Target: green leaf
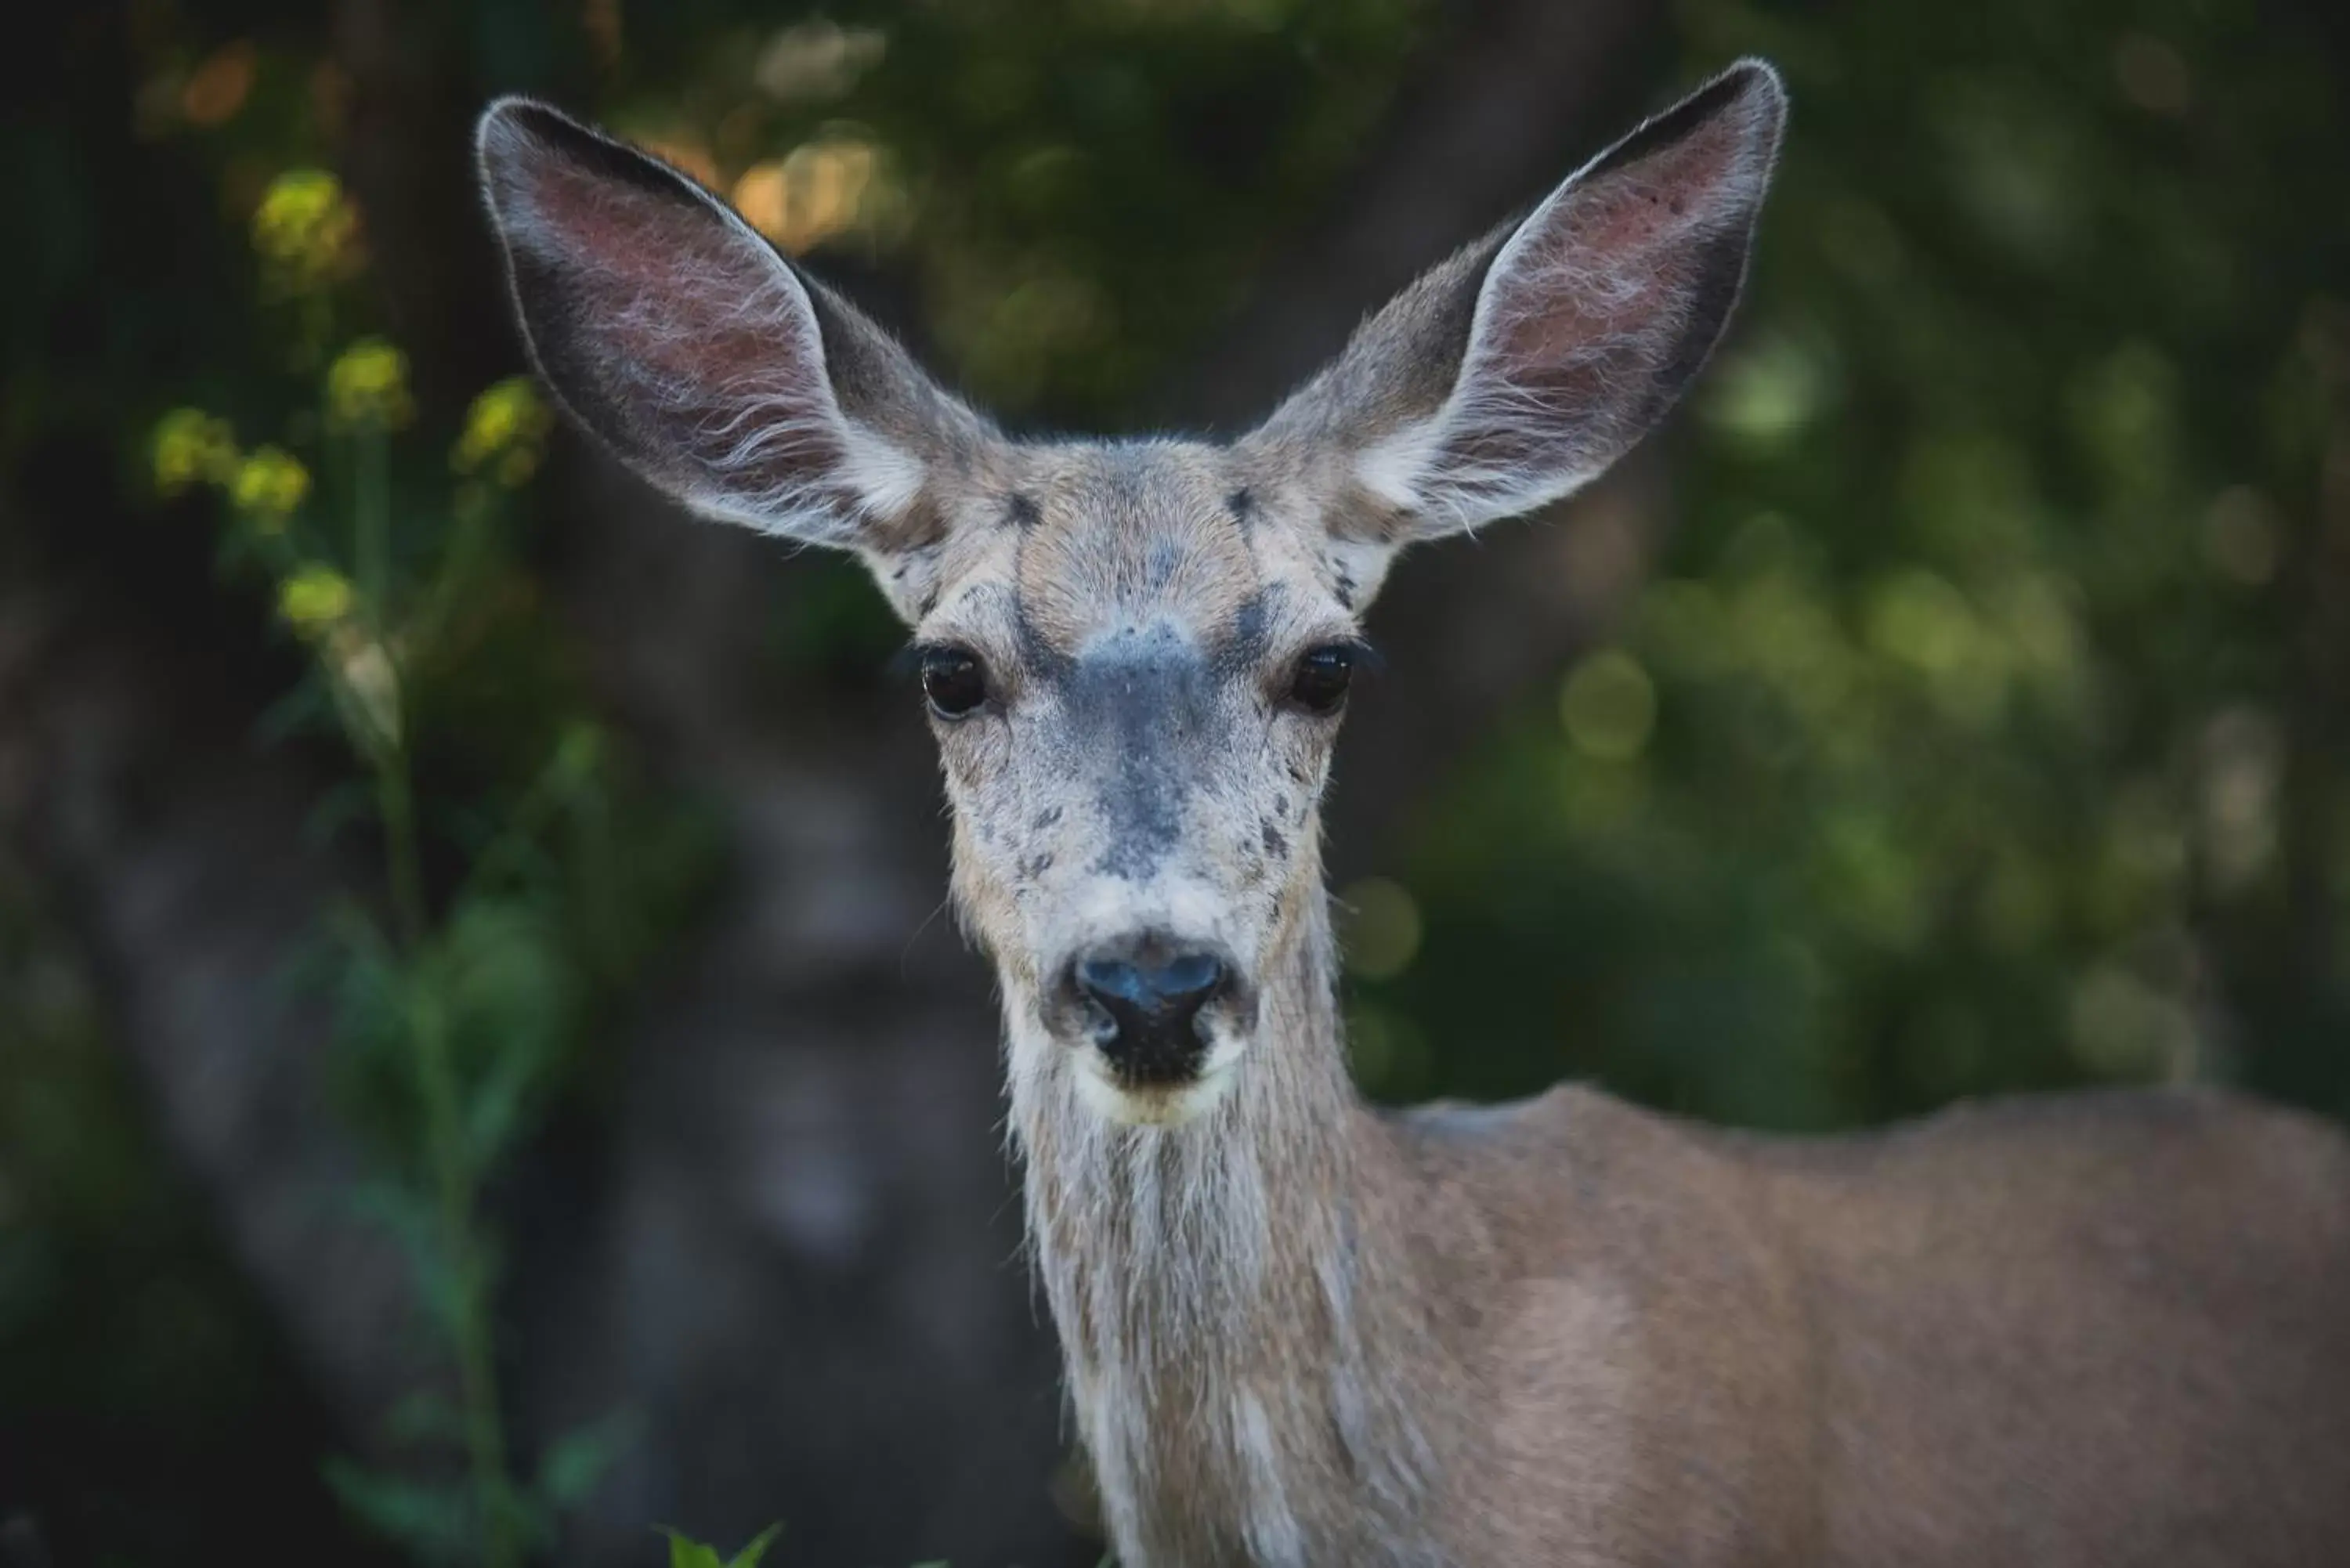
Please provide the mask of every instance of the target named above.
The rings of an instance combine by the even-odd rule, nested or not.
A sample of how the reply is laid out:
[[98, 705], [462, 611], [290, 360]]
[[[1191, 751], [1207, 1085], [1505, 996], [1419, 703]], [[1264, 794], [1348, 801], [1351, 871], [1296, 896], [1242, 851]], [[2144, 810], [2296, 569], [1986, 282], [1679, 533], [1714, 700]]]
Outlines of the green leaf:
[[473, 1511], [463, 1484], [419, 1482], [370, 1470], [346, 1459], [330, 1458], [322, 1467], [323, 1478], [344, 1508], [374, 1531], [402, 1546], [411, 1554], [429, 1563], [462, 1562], [472, 1545]]
[[618, 1459], [638, 1439], [639, 1425], [634, 1412], [623, 1409], [561, 1435], [549, 1445], [540, 1462], [536, 1488], [548, 1507], [558, 1510], [572, 1508], [586, 1501]]
[[675, 1530], [664, 1526], [659, 1528], [670, 1542], [669, 1568], [726, 1568], [713, 1549], [692, 1539]]
[[564, 949], [559, 927], [531, 899], [474, 897], [452, 909], [445, 933], [436, 940], [430, 968], [446, 1008], [451, 1054], [461, 1081], [467, 1147], [477, 1166], [489, 1167], [531, 1120], [562, 1064], [564, 1048], [580, 1023], [583, 996], [577, 967]]
[[525, 1048], [504, 1049], [494, 1055], [477, 1079], [467, 1085], [463, 1111], [465, 1127], [465, 1146], [477, 1168], [486, 1168], [495, 1163], [525, 1125], [527, 1114], [544, 1085], [546, 1064]]
[[779, 1522], [769, 1526], [738, 1551], [733, 1558], [722, 1562], [715, 1550], [670, 1527], [659, 1527], [671, 1542], [670, 1568], [755, 1568], [766, 1551], [779, 1535], [782, 1527]]
[[470, 1308], [467, 1282], [450, 1259], [435, 1207], [426, 1196], [395, 1180], [369, 1179], [354, 1183], [343, 1198], [348, 1210], [357, 1218], [375, 1223], [390, 1232], [399, 1243], [411, 1268], [415, 1291], [432, 1323], [453, 1341], [461, 1333]]
[[739, 1551], [724, 1568], [755, 1568], [768, 1548], [779, 1535], [781, 1527], [780, 1522], [770, 1525]]

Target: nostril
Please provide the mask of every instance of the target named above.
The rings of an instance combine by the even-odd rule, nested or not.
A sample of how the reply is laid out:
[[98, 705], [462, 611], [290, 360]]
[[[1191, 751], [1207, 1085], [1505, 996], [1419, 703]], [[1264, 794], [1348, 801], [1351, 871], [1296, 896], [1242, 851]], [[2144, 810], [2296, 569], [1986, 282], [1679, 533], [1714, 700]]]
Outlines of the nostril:
[[1072, 980], [1084, 999], [1093, 1041], [1119, 1068], [1141, 1077], [1180, 1077], [1194, 1071], [1206, 1043], [1197, 1028], [1200, 1012], [1226, 989], [1230, 970], [1215, 953], [1192, 950], [1163, 957], [1146, 949], [1084, 957], [1073, 968]]
[[1180, 956], [1155, 969], [1119, 960], [1088, 959], [1077, 964], [1077, 985], [1097, 1003], [1114, 1012], [1121, 1006], [1143, 1011], [1195, 1012], [1222, 987], [1225, 971], [1222, 961], [1211, 954], [1193, 953]]
[[1142, 1002], [1148, 993], [1142, 971], [1135, 965], [1118, 960], [1087, 959], [1080, 961], [1076, 968], [1076, 979], [1080, 989], [1099, 1004], [1106, 1006], [1120, 1003], [1136, 1006]]
[[1225, 971], [1221, 960], [1209, 953], [1192, 953], [1180, 956], [1169, 963], [1157, 978], [1155, 983], [1159, 993], [1170, 998], [1190, 999], [1194, 1011], [1222, 988]]

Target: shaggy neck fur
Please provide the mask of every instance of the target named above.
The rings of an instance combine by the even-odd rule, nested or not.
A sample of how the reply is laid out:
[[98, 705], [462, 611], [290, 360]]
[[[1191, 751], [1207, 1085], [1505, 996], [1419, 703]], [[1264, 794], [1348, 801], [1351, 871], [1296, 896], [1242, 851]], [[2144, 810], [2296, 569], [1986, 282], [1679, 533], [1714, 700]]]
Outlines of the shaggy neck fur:
[[1390, 1203], [1380, 1198], [1402, 1178], [1386, 1129], [1358, 1100], [1347, 1075], [1333, 992], [1336, 959], [1320, 897], [1269, 973], [1260, 1002], [1260, 1033], [1231, 1093], [1196, 1121], [1172, 1127], [1114, 1126], [1078, 1102], [1066, 1049], [1041, 1036], [1013, 1041], [1013, 1125], [1028, 1166], [1025, 1192], [1031, 1246], [1063, 1343], [1069, 1389], [1122, 1559], [1130, 1565], [1245, 1562], [1265, 1564], [1412, 1560], [1417, 1498], [1435, 1478], [1409, 1369], [1429, 1360]]

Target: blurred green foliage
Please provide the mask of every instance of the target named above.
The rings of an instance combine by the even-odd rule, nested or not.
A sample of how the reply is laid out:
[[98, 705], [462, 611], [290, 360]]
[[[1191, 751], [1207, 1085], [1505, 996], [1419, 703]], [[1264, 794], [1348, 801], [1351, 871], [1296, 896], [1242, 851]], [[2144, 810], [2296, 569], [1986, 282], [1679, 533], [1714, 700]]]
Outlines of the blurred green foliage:
[[[373, 1156], [372, 1172], [348, 1198], [352, 1218], [386, 1228], [411, 1263], [421, 1321], [445, 1348], [449, 1387], [418, 1387], [393, 1410], [388, 1438], [410, 1461], [396, 1470], [332, 1459], [326, 1479], [350, 1511], [424, 1563], [505, 1567], [555, 1544], [559, 1514], [584, 1501], [627, 1438], [625, 1414], [549, 1442], [533, 1480], [523, 1480], [506, 1436], [496, 1349], [501, 1247], [483, 1205], [485, 1190], [590, 1041], [594, 1018], [683, 921], [705, 850], [689, 815], [639, 787], [567, 668], [567, 645], [517, 558], [513, 498], [536, 472], [553, 421], [529, 380], [505, 379], [473, 398], [446, 458], [400, 439], [417, 415], [404, 353], [379, 336], [343, 339], [352, 282], [363, 277], [359, 217], [330, 172], [296, 167], [268, 182], [249, 223], [266, 291], [290, 311], [292, 384], [282, 439], [243, 450], [229, 420], [192, 406], [167, 413], [152, 434], [153, 479], [165, 496], [208, 485], [224, 499], [223, 567], [270, 583], [278, 620], [307, 653], [301, 682], [270, 710], [270, 732], [316, 728], [343, 743], [354, 770], [317, 808], [314, 834], [364, 822], [382, 860], [383, 907], [356, 900], [336, 909], [297, 978], [331, 994], [342, 1111]], [[439, 759], [431, 793], [419, 793], [420, 773]]]
[[2350, 773], [2344, 743], [2343, 544], [2350, 515], [2350, 212], [2335, 195], [2350, 151], [2340, 87], [2341, 28], [2319, 14], [2213, 0], [2150, 5], [1991, 5], [1924, 21], [1904, 7], [1773, 7], [1697, 0], [1679, 12], [1695, 60], [1762, 52], [1786, 67], [1796, 112], [1741, 329], [1672, 441], [1679, 530], [1613, 637], [1467, 763], [1400, 874], [1426, 933], [1409, 967], [1357, 986], [1357, 1017], [1384, 1092], [1518, 1093], [1575, 1072], [1666, 1106], [1772, 1127], [1847, 1126], [1986, 1092], [2101, 1081], [2220, 1078], [2350, 1114]]

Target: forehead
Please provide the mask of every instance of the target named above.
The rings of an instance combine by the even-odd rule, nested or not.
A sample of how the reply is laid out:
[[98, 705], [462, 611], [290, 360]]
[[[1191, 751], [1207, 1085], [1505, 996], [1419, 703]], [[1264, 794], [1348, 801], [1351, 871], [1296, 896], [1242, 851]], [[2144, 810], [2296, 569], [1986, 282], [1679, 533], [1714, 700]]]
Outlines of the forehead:
[[987, 481], [968, 496], [951, 538], [937, 605], [922, 618], [924, 632], [1015, 639], [1025, 661], [1078, 657], [1101, 641], [1145, 628], [1182, 634], [1203, 651], [1263, 637], [1269, 618], [1312, 616], [1318, 599], [1289, 531], [1274, 525], [1225, 450], [1199, 443], [1160, 441], [1022, 446], [1003, 452]]

